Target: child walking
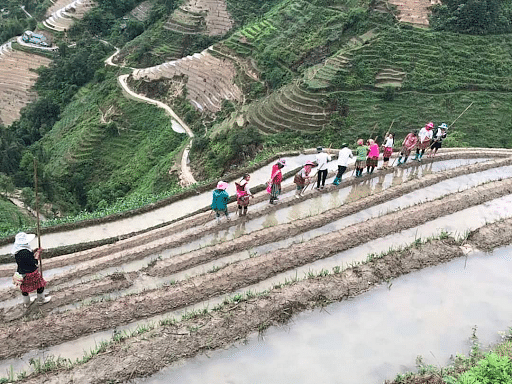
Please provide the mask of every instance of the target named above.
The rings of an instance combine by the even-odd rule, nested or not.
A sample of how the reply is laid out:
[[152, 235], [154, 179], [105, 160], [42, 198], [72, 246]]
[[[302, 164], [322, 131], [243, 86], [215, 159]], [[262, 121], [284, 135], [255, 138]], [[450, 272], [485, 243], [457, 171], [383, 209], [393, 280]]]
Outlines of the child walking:
[[213, 192], [213, 198], [211, 206], [211, 209], [215, 212], [217, 221], [219, 224], [221, 220], [221, 212], [226, 216], [226, 221], [230, 221], [229, 213], [228, 211], [227, 204], [229, 200], [229, 195], [226, 190], [228, 186], [228, 183], [223, 181], [219, 181], [216, 188]]

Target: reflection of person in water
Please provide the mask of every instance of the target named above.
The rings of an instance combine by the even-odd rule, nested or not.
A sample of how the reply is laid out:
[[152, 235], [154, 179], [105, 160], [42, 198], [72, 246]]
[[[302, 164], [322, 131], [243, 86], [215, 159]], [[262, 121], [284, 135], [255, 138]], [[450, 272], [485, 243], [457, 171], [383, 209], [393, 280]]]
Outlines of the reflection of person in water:
[[278, 221], [276, 215], [276, 211], [272, 211], [267, 214], [263, 223], [262, 224], [263, 228], [273, 227], [274, 226], [278, 224]]
[[235, 229], [234, 238], [237, 238], [245, 234], [246, 232], [246, 220], [242, 220], [236, 225]]
[[374, 188], [373, 192], [374, 194], [379, 192], [383, 190], [383, 186], [386, 174], [380, 173], [379, 172], [378, 180]]

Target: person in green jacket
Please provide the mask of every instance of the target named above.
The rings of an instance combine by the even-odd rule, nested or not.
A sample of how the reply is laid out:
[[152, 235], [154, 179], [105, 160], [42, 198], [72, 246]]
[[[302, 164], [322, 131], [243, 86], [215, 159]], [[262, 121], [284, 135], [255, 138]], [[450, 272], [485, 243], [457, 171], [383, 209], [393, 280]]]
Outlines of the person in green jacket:
[[355, 166], [356, 170], [355, 177], [361, 177], [364, 169], [366, 165], [366, 159], [369, 151], [369, 147], [368, 146], [364, 146], [364, 142], [362, 138], [357, 141], [356, 156], [356, 161]]
[[216, 218], [218, 223], [220, 223], [221, 217], [222, 212], [225, 216], [227, 221], [230, 221], [229, 213], [228, 211], [227, 204], [229, 200], [229, 195], [226, 190], [228, 186], [228, 183], [223, 181], [219, 181], [216, 188], [213, 192], [213, 198], [211, 208], [216, 214]]

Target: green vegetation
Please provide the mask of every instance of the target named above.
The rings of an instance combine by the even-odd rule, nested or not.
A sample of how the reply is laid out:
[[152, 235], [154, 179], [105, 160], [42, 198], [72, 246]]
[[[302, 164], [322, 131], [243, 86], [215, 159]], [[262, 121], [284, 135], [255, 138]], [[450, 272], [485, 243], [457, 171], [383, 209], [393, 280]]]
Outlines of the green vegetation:
[[185, 135], [175, 133], [170, 126], [170, 120], [163, 110], [153, 106], [128, 100], [121, 95], [121, 91], [116, 82], [116, 74], [107, 72], [102, 82], [83, 87], [73, 100], [62, 113], [59, 121], [37, 146], [37, 150], [42, 152], [45, 178], [42, 184], [44, 192], [56, 203], [61, 203], [60, 210], [70, 213], [85, 209], [91, 211], [105, 208], [128, 196], [147, 195], [163, 193], [177, 187], [177, 176], [172, 177], [167, 173], [174, 164], [176, 156], [184, 142]]
[[508, 33], [512, 32], [512, 2], [509, 0], [443, 0], [442, 5], [437, 5], [433, 7], [433, 13], [431, 17], [431, 26], [435, 29], [478, 35], [491, 34]]
[[28, 216], [24, 214], [12, 203], [3, 197], [0, 197], [0, 233], [8, 230], [12, 228], [19, 228], [23, 227], [32, 226], [35, 224], [35, 219]]
[[[43, 16], [47, 8], [51, 4], [49, 1], [39, 0], [25, 0], [21, 1], [17, 0], [0, 0], [0, 45], [13, 37], [21, 35], [26, 30], [33, 30], [36, 28], [37, 22], [35, 18]], [[23, 10], [22, 5], [26, 11], [34, 17], [29, 17]]]

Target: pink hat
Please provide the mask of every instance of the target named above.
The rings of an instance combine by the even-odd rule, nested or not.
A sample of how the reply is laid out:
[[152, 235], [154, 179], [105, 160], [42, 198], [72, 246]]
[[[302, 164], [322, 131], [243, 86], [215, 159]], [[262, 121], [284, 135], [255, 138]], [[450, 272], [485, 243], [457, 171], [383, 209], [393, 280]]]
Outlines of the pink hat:
[[217, 189], [221, 190], [225, 190], [228, 186], [228, 183], [223, 181], [219, 181], [217, 185]]
[[432, 129], [434, 127], [434, 123], [433, 122], [429, 122], [426, 126], [427, 129]]
[[279, 159], [278, 162], [278, 164], [280, 164], [284, 167], [286, 164], [286, 160], [284, 159]]
[[307, 161], [306, 161], [305, 165], [309, 165], [314, 166], [315, 164], [313, 161], [309, 160]]

